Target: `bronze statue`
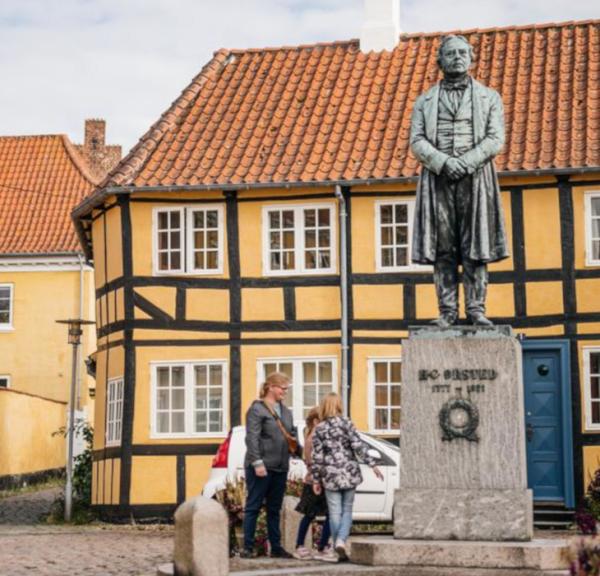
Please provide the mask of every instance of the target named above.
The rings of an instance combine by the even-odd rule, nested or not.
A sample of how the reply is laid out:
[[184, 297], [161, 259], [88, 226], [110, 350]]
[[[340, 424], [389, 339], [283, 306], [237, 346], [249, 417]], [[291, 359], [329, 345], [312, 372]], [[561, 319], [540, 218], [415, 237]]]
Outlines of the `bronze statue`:
[[487, 264], [506, 258], [508, 254], [498, 180], [492, 160], [502, 149], [504, 142], [504, 122], [502, 101], [498, 93], [474, 80], [468, 73], [472, 59], [472, 49], [465, 37], [452, 35], [443, 38], [438, 51], [438, 64], [445, 75], [442, 80], [418, 98], [414, 107], [411, 125], [411, 148], [423, 166], [417, 189], [413, 237], [412, 260], [417, 263], [433, 264], [440, 316], [432, 323], [446, 328], [458, 320], [458, 267], [462, 266], [467, 318], [474, 325], [493, 325], [485, 315], [485, 303], [488, 279]]

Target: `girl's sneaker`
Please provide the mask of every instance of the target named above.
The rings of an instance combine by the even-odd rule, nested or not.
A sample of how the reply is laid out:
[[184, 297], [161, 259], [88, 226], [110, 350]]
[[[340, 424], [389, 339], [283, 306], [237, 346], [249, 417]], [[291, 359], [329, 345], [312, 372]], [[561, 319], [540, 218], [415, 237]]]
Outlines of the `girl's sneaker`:
[[298, 546], [300, 547], [297, 547], [293, 554], [293, 557], [300, 560], [305, 560], [310, 559], [312, 558], [312, 554], [310, 550], [303, 546]]
[[335, 551], [337, 554], [340, 562], [343, 562], [349, 560], [346, 550], [345, 544], [346, 543], [341, 540], [338, 539], [335, 544]]
[[315, 552], [313, 558], [316, 560], [334, 563], [337, 563], [339, 560], [338, 556], [330, 547], [326, 547], [324, 550]]

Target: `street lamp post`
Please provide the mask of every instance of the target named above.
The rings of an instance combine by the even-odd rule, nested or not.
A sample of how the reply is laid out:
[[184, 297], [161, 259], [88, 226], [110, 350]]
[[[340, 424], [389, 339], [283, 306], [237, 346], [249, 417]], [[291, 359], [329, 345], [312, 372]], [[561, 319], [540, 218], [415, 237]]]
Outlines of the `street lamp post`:
[[67, 453], [66, 472], [65, 503], [64, 518], [67, 523], [71, 520], [72, 508], [72, 486], [73, 466], [74, 432], [74, 420], [76, 396], [76, 380], [77, 368], [78, 348], [80, 344], [82, 332], [82, 325], [94, 324], [95, 322], [78, 318], [77, 319], [57, 320], [57, 323], [68, 325], [68, 343], [73, 346], [69, 411], [69, 415], [67, 425]]

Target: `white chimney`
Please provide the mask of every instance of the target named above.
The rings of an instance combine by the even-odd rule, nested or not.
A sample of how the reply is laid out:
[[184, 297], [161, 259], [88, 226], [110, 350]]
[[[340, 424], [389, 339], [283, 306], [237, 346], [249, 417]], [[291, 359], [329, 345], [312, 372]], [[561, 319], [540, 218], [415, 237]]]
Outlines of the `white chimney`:
[[393, 50], [398, 42], [400, 33], [400, 0], [365, 0], [365, 19], [361, 30], [360, 41], [360, 50], [366, 53], [372, 51]]

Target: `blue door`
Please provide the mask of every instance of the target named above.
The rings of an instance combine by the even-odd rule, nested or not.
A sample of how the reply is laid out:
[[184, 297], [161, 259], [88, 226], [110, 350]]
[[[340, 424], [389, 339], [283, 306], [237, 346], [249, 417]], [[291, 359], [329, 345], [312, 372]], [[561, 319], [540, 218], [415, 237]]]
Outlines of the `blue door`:
[[[563, 365], [564, 361], [564, 353], [560, 348], [544, 347], [542, 342], [525, 342], [523, 353], [523, 361], [525, 396], [525, 414], [527, 454], [528, 485], [533, 491], [534, 500], [543, 501], [561, 501], [568, 505], [572, 499], [570, 481], [572, 474], [571, 454], [572, 450], [570, 446], [565, 446], [565, 441], [571, 437], [568, 425], [570, 421], [570, 407], [564, 405], [568, 400], [568, 394], [563, 393], [569, 386], [562, 381], [568, 373]], [[570, 466], [570, 471], [565, 466]]]

